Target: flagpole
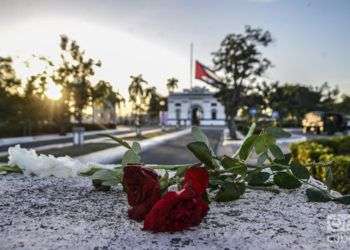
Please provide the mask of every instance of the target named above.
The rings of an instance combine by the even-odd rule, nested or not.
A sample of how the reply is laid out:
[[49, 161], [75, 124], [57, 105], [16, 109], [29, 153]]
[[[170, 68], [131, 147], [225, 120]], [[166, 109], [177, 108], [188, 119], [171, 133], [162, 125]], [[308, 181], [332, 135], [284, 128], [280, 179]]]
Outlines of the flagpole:
[[190, 48], [190, 88], [192, 91], [193, 83], [193, 44], [191, 41]]

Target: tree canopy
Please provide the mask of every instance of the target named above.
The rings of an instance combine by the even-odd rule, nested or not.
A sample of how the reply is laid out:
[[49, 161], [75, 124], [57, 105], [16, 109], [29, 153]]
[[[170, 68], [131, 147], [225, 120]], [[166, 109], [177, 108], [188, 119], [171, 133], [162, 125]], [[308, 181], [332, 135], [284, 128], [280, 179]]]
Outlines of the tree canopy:
[[228, 34], [221, 43], [219, 49], [213, 53], [214, 70], [223, 76], [223, 84], [217, 85], [218, 91], [215, 95], [225, 108], [227, 124], [230, 130], [230, 135], [232, 138], [236, 138], [236, 126], [234, 120], [239, 109], [246, 104], [250, 100], [248, 96], [250, 90], [257, 77], [262, 76], [265, 71], [271, 66], [271, 62], [267, 58], [263, 57], [259, 47], [266, 47], [273, 41], [269, 31], [265, 31], [259, 28], [253, 28], [247, 25], [243, 34], [235, 34], [237, 33]]

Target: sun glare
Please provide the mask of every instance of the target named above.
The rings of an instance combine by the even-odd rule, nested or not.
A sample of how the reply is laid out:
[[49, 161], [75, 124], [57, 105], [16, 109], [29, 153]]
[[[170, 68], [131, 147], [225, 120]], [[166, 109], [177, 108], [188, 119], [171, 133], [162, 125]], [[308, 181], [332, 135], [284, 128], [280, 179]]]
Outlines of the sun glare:
[[61, 87], [55, 84], [56, 83], [49, 82], [47, 86], [46, 95], [49, 98], [53, 100], [57, 100], [61, 98]]

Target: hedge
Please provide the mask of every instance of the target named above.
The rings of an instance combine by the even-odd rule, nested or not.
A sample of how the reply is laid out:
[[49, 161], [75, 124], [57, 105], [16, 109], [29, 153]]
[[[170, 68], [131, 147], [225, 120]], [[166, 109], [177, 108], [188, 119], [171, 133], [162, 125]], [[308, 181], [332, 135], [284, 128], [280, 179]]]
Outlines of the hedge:
[[334, 179], [331, 188], [343, 194], [349, 194], [350, 192], [350, 136], [346, 136], [344, 137], [337, 137], [330, 139], [318, 139], [291, 145], [291, 151], [293, 158], [301, 164], [307, 167], [313, 177], [324, 182], [326, 173], [327, 166], [316, 164], [322, 162], [331, 162], [330, 166], [333, 174]]

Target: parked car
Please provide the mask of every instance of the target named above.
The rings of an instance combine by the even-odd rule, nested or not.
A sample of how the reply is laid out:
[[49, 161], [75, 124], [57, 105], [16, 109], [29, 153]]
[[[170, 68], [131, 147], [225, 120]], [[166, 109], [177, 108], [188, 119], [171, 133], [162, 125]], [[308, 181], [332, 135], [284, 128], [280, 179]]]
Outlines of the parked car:
[[331, 135], [337, 132], [345, 132], [347, 129], [347, 121], [344, 115], [334, 112], [313, 111], [306, 114], [305, 115], [303, 120], [302, 121], [303, 133], [312, 132], [319, 134], [324, 132]]

